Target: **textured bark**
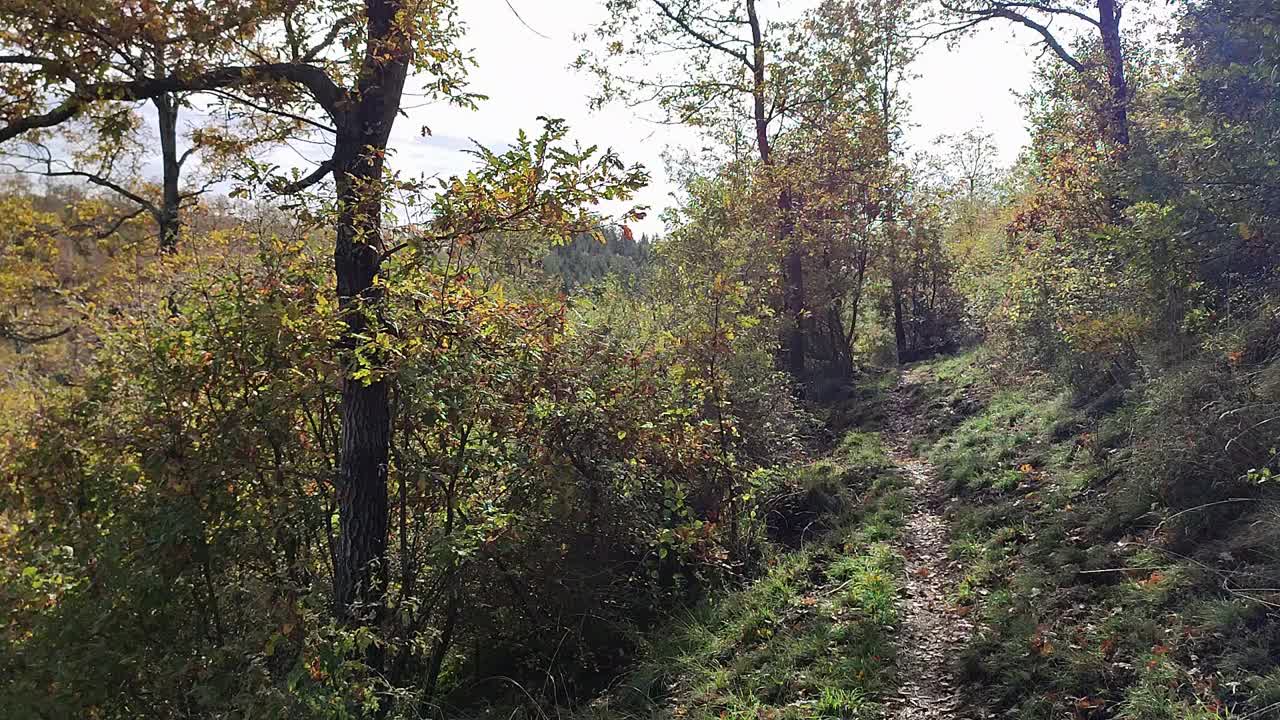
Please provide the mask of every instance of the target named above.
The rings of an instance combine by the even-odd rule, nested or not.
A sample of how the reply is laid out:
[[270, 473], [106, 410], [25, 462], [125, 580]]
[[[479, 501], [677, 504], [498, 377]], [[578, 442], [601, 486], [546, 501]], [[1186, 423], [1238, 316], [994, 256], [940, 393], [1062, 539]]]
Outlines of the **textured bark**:
[[[376, 284], [382, 261], [381, 215], [383, 207], [382, 171], [387, 143], [400, 103], [411, 52], [408, 42], [393, 22], [402, 5], [396, 0], [367, 0], [368, 38], [355, 105], [337, 114], [339, 135], [332, 164], [340, 206], [333, 254], [339, 304], [346, 322], [342, 346], [350, 364], [357, 341], [378, 319], [382, 296]], [[389, 520], [387, 477], [391, 426], [389, 394], [385, 381], [367, 383], [351, 378], [350, 371], [343, 384], [341, 403], [341, 449], [337, 481], [337, 496], [340, 527], [335, 563], [334, 602], [336, 616], [350, 624], [378, 622], [385, 594]]]
[[753, 77], [752, 95], [753, 101], [753, 116], [759, 154], [762, 162], [766, 165], [772, 165], [771, 146], [768, 135], [768, 120], [766, 112], [765, 86], [766, 82], [765, 67], [765, 58], [762, 29], [756, 9], [755, 0], [747, 0], [746, 4], [751, 32], [753, 53], [750, 65]]
[[339, 472], [337, 495], [340, 524], [335, 571], [335, 611], [339, 618], [349, 621], [377, 618], [386, 585], [386, 564], [388, 528], [387, 455], [386, 439], [391, 432], [386, 383], [378, 382], [366, 386], [358, 381], [347, 380], [342, 388], [342, 460]]
[[1108, 92], [1107, 107], [1109, 138], [1113, 145], [1123, 150], [1129, 145], [1128, 90], [1119, 25], [1121, 12], [1114, 0], [1097, 0], [1101, 41], [1106, 59], [1107, 86]]
[[158, 113], [158, 128], [162, 159], [162, 199], [155, 215], [158, 231], [159, 250], [163, 253], [176, 252], [181, 230], [180, 205], [180, 164], [177, 148], [178, 107], [176, 98], [168, 94], [163, 94], [151, 99]]

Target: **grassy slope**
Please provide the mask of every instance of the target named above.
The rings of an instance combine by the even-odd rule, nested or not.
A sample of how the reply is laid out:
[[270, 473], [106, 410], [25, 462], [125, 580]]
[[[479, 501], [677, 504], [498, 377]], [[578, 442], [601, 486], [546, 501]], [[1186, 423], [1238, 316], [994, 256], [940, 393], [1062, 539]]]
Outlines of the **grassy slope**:
[[[1280, 634], [1275, 602], [1280, 521], [1264, 488], [1247, 480], [1247, 467], [1258, 459], [1225, 451], [1237, 426], [1221, 427], [1233, 410], [1270, 402], [1268, 387], [1240, 389], [1273, 368], [1261, 368], [1246, 376], [1231, 368], [1191, 367], [1158, 381], [1079, 405], [1044, 379], [998, 377], [980, 352], [915, 367], [910, 376], [920, 436], [916, 445], [934, 462], [953, 497], [951, 555], [966, 562], [968, 573], [956, 591], [958, 601], [972, 605], [983, 626], [962, 661], [975, 693], [995, 710], [1020, 718], [1129, 718], [1134, 720], [1280, 717]], [[1220, 405], [1207, 411], [1195, 394], [1210, 386]]]
[[877, 434], [853, 432], [826, 458], [795, 470], [786, 483], [807, 499], [803, 504], [825, 509], [792, 538], [795, 549], [777, 547], [763, 576], [744, 588], [698, 608], [647, 639], [644, 660], [618, 685], [619, 689], [593, 704], [586, 714], [602, 718], [667, 716], [685, 718], [879, 718], [879, 698], [894, 687], [892, 629], [896, 622], [895, 596], [902, 563], [888, 543], [897, 536], [905, 512], [904, 479], [891, 467]]
[[[952, 554], [968, 571], [954, 591], [957, 603], [970, 607], [981, 628], [959, 663], [975, 702], [1004, 717], [1146, 720], [1280, 718], [1280, 614], [1280, 507], [1270, 482], [1248, 472], [1276, 460], [1268, 436], [1253, 432], [1280, 407], [1280, 365], [1189, 365], [1162, 373], [1157, 380], [1080, 402], [1040, 375], [1007, 377], [979, 351], [912, 367], [907, 373], [907, 406], [914, 419], [914, 450], [932, 460], [951, 497]], [[854, 430], [828, 457], [787, 474], [794, 506], [782, 509], [792, 548], [776, 547], [763, 576], [741, 590], [724, 594], [649, 636], [636, 668], [582, 714], [602, 718], [875, 718], [884, 715], [879, 701], [896, 686], [893, 626], [901, 562], [892, 549], [907, 507], [904, 479], [890, 465], [877, 434]], [[890, 374], [831, 407], [831, 424], [883, 425]]]

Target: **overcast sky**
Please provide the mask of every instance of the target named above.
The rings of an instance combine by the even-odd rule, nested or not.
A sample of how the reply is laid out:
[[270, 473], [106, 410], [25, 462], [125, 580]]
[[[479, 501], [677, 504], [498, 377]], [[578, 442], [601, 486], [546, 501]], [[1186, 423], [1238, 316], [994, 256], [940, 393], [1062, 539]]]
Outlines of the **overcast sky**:
[[[587, 30], [603, 14], [602, 0], [510, 0], [527, 26], [513, 14], [504, 0], [469, 0], [461, 5], [468, 28], [465, 44], [473, 49], [478, 66], [471, 75], [472, 90], [490, 96], [474, 113], [438, 105], [414, 106], [396, 125], [396, 166], [426, 173], [453, 173], [465, 169], [470, 159], [460, 151], [470, 139], [499, 148], [521, 129], [537, 129], [539, 114], [568, 119], [575, 140], [617, 148], [627, 162], [642, 162], [653, 174], [653, 184], [639, 200], [657, 210], [670, 204], [671, 186], [664, 171], [662, 156], [665, 147], [695, 142], [692, 133], [643, 120], [644, 111], [616, 107], [590, 112], [586, 100], [594, 86], [591, 78], [568, 68], [580, 51], [573, 34]], [[1014, 92], [1027, 89], [1038, 50], [1030, 45], [1032, 38], [1006, 25], [965, 40], [954, 51], [939, 43], [926, 48], [914, 67], [917, 77], [908, 86], [912, 107], [908, 143], [924, 149], [940, 134], [961, 132], [981, 124], [994, 135], [1004, 163], [1012, 162], [1027, 138], [1021, 109]], [[662, 230], [656, 211], [639, 228], [650, 233]], [[419, 134], [422, 126], [430, 127], [434, 135], [424, 138]]]
[[[595, 87], [592, 77], [569, 68], [581, 51], [573, 35], [590, 30], [604, 15], [604, 0], [509, 0], [466, 0], [459, 5], [468, 30], [463, 42], [478, 63], [470, 75], [470, 90], [489, 96], [474, 112], [406, 96], [404, 103], [407, 117], [397, 120], [393, 137], [393, 167], [404, 174], [445, 175], [464, 172], [475, 160], [463, 151], [477, 142], [499, 151], [522, 129], [535, 133], [539, 128], [538, 115], [567, 119], [574, 140], [616, 149], [627, 163], [642, 163], [651, 172], [652, 183], [636, 200], [652, 208], [650, 216], [635, 229], [655, 235], [663, 230], [659, 212], [671, 205], [674, 188], [664, 168], [664, 151], [671, 147], [699, 148], [698, 136], [691, 130], [646, 121], [646, 110], [616, 106], [590, 111], [587, 100]], [[979, 126], [993, 134], [1002, 165], [1012, 162], [1028, 138], [1016, 93], [1027, 90], [1040, 52], [1031, 35], [1011, 24], [998, 24], [949, 48], [945, 43], [930, 44], [917, 59], [907, 89], [911, 106], [906, 150], [927, 149], [939, 135], [958, 133]], [[280, 165], [315, 167], [317, 149], [303, 145], [277, 151], [271, 158]], [[814, 4], [813, 0], [761, 0], [765, 12], [777, 12], [779, 4], [792, 14]], [[157, 157], [145, 157], [143, 173], [149, 177], [159, 176]], [[142, 107], [150, 127], [154, 122], [149, 106]]]

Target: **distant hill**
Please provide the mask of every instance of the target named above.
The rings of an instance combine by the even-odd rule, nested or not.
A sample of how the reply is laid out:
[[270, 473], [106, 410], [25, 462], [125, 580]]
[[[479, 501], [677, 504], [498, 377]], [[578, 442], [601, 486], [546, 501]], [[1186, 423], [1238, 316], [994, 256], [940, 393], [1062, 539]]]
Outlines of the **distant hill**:
[[653, 243], [645, 234], [638, 239], [625, 227], [608, 227], [598, 236], [585, 233], [579, 235], [570, 243], [554, 247], [542, 262], [547, 275], [560, 278], [565, 292], [571, 292], [593, 284], [612, 274], [628, 279], [640, 275], [652, 260]]

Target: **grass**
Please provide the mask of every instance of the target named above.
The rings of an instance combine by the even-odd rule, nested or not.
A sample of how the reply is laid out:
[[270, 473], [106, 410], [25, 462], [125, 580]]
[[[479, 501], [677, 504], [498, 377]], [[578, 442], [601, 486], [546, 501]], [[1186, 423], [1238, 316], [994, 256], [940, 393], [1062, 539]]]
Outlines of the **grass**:
[[902, 390], [913, 410], [913, 451], [919, 454], [932, 442], [983, 407], [991, 390], [988, 371], [991, 360], [983, 349], [974, 349], [959, 355], [951, 356], [909, 366], [904, 372], [905, 385]]
[[1280, 701], [1280, 620], [1267, 594], [1230, 591], [1224, 587], [1278, 587], [1275, 547], [1280, 546], [1280, 515], [1263, 502], [1200, 510], [1194, 504], [1249, 492], [1235, 481], [1243, 461], [1222, 457], [1229, 437], [1212, 427], [1214, 415], [1195, 414], [1207, 406], [1223, 414], [1223, 397], [1245, 397], [1228, 380], [1197, 367], [1078, 405], [1050, 382], [1033, 380], [1013, 386], [994, 377], [980, 352], [911, 368], [912, 398], [922, 428], [919, 446], [936, 465], [953, 498], [951, 557], [962, 562], [966, 571], [954, 599], [972, 607], [980, 628], [961, 660], [973, 695], [993, 712], [1030, 720], [1057, 718], [1148, 720], [1280, 717], [1270, 705]]
[[1046, 464], [1050, 450], [1048, 433], [1061, 413], [1065, 398], [1035, 398], [1018, 392], [1004, 391], [994, 395], [980, 413], [964, 421], [956, 428], [939, 439], [930, 449], [929, 456], [938, 470], [947, 480], [950, 492], [986, 490], [1007, 493], [1038, 481], [1036, 470]]
[[[934, 463], [950, 492], [951, 555], [965, 570], [953, 593], [979, 628], [959, 659], [972, 701], [998, 716], [1034, 720], [1215, 720], [1280, 717], [1280, 593], [1266, 589], [1280, 586], [1280, 499], [1273, 490], [1242, 485], [1247, 470], [1275, 460], [1264, 437], [1228, 454], [1229, 441], [1280, 409], [1280, 365], [1262, 370], [1203, 365], [1167, 372], [1143, 384], [1104, 391], [1082, 401], [1037, 376], [1011, 382], [981, 350], [908, 368], [904, 393], [915, 423], [915, 448]], [[903, 478], [894, 470], [877, 433], [846, 434], [826, 458], [771, 478], [770, 531], [779, 544], [760, 578], [675, 620], [647, 641], [645, 656], [617, 690], [590, 710], [595, 717], [755, 718], [882, 718], [882, 698], [896, 685], [894, 635], [902, 563], [892, 549], [908, 511]], [[879, 427], [889, 404], [875, 394], [895, 382], [888, 373], [837, 413]], [[1238, 503], [1197, 507], [1220, 498], [1244, 498]]]
[[862, 544], [890, 539], [894, 534], [894, 528], [901, 523], [905, 504], [900, 492], [902, 481], [887, 456], [879, 433], [854, 431], [847, 433], [825, 458], [782, 472], [772, 479], [766, 493], [772, 498], [764, 503], [770, 535], [775, 542], [795, 549], [812, 542], [829, 540], [831, 535], [857, 528], [859, 532], [856, 542]]
[[648, 639], [644, 658], [613, 694], [588, 710], [595, 717], [644, 717], [785, 719], [881, 717], [880, 698], [895, 686], [893, 629], [897, 623], [896, 595], [903, 562], [890, 545], [903, 524], [905, 480], [894, 470], [876, 433], [849, 433], [826, 460], [793, 471], [789, 481], [798, 491], [840, 500], [827, 510], [835, 515], [824, 534], [810, 536], [798, 550], [779, 548], [763, 575], [745, 587], [688, 612]]

